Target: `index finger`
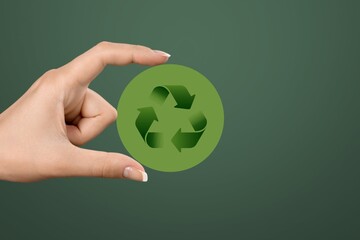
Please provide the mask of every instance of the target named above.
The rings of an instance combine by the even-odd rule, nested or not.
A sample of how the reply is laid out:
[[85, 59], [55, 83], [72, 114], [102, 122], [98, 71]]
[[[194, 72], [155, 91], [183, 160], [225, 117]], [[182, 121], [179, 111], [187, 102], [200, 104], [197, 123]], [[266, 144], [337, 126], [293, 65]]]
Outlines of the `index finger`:
[[101, 42], [83, 54], [77, 57], [67, 64], [61, 67], [62, 72], [66, 74], [69, 81], [73, 81], [85, 86], [89, 85], [94, 78], [104, 69], [106, 65], [115, 65], [119, 66], [126, 65], [133, 63], [152, 66], [164, 63], [167, 61], [170, 55], [164, 52], [157, 50], [153, 50], [145, 46], [108, 42]]

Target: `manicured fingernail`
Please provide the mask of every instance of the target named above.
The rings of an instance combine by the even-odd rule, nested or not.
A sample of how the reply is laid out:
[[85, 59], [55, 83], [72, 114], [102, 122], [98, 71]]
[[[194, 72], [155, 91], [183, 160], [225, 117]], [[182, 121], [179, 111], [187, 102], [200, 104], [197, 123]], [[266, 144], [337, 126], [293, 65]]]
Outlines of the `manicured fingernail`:
[[167, 58], [171, 57], [171, 55], [163, 51], [158, 50], [154, 50], [154, 52], [155, 52], [162, 55], [163, 56], [167, 57]]
[[148, 180], [148, 176], [146, 172], [142, 171], [132, 167], [127, 167], [124, 169], [123, 176], [124, 178], [137, 181], [147, 182]]

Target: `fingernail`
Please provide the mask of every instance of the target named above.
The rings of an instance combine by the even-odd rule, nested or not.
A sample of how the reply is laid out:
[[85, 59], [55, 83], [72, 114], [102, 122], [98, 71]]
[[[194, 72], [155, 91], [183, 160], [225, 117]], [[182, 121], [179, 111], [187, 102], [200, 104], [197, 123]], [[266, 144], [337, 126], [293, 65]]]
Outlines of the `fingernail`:
[[163, 56], [167, 57], [167, 58], [171, 57], [171, 55], [163, 51], [158, 50], [154, 50], [154, 52], [155, 52], [162, 55]]
[[132, 167], [127, 167], [124, 169], [123, 176], [124, 178], [137, 181], [147, 182], [148, 180], [148, 176], [146, 172], [142, 171]]

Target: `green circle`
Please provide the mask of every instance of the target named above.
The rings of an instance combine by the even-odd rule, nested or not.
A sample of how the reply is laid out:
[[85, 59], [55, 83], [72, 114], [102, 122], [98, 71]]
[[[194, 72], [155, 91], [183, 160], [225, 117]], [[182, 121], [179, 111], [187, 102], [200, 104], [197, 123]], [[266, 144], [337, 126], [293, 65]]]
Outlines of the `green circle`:
[[[220, 97], [215, 88], [205, 76], [189, 67], [173, 64], [165, 64], [150, 68], [137, 75], [127, 86], [121, 95], [118, 105], [117, 129], [120, 137], [125, 147], [132, 156], [145, 166], [157, 170], [167, 172], [173, 172], [185, 170], [195, 166], [207, 158], [215, 148], [220, 139], [224, 123], [224, 112]], [[154, 141], [156, 135], [163, 141]], [[191, 101], [193, 95], [195, 95], [192, 102]]]

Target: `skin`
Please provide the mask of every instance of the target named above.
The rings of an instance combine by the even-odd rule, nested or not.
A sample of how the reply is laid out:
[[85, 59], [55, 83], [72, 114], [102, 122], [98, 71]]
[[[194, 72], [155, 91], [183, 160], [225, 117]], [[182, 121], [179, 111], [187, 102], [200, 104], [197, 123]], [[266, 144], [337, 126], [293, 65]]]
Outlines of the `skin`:
[[126, 178], [139, 181], [147, 181], [147, 176], [143, 167], [136, 161], [128, 156], [118, 153], [103, 152], [84, 149], [79, 147], [97, 136], [110, 124], [117, 119], [117, 111], [97, 93], [87, 87], [108, 64], [121, 66], [133, 63], [147, 65], [157, 65], [167, 62], [169, 54], [142, 46], [105, 42], [101, 42], [86, 52], [65, 65], [57, 69], [50, 70], [40, 77], [28, 90], [22, 97], [0, 115], [0, 180], [19, 182], [30, 182], [59, 177], [79, 177]]

